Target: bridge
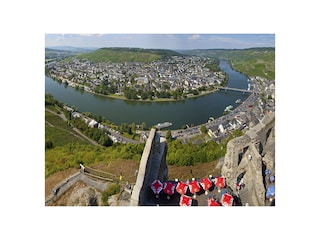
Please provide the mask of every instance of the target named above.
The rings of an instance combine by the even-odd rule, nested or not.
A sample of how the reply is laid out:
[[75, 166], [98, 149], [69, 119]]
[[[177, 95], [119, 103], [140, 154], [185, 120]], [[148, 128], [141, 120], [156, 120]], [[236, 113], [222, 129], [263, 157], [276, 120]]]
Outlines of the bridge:
[[259, 94], [260, 92], [252, 90], [247, 89], [243, 89], [228, 87], [216, 87], [217, 90], [222, 90], [229, 91], [227, 90], [240, 92], [244, 93], [248, 93]]

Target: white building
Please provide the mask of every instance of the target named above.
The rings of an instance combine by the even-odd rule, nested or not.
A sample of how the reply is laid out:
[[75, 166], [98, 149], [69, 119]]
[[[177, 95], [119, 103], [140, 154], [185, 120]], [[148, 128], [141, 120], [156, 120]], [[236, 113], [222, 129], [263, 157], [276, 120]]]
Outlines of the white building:
[[93, 119], [89, 122], [88, 126], [90, 127], [94, 127], [92, 128], [97, 127], [98, 127], [98, 122]]
[[224, 129], [223, 125], [221, 123], [218, 127], [220, 132], [223, 133], [224, 133], [225, 130]]

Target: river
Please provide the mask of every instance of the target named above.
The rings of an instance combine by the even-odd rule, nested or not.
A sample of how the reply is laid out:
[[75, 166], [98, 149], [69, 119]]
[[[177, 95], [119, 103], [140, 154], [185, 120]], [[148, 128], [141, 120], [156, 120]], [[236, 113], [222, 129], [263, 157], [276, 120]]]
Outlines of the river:
[[[151, 127], [159, 122], [164, 122], [168, 121], [174, 124], [167, 129], [180, 129], [184, 124], [193, 125], [199, 125], [205, 123], [211, 117], [217, 118], [221, 116], [226, 106], [231, 105], [237, 107], [235, 101], [238, 99], [244, 100], [250, 95], [231, 91], [226, 92], [222, 90], [217, 92], [194, 98], [179, 101], [157, 102], [141, 102], [116, 99], [81, 91], [53, 80], [49, 77], [45, 76], [45, 93], [49, 93], [53, 95], [55, 99], [71, 106], [76, 106], [80, 112], [90, 112], [95, 115], [101, 115], [111, 122], [118, 125], [122, 123], [132, 123], [141, 124], [142, 122], [146, 123], [147, 127]], [[227, 86], [236, 88], [247, 89], [248, 85], [247, 77], [239, 72], [232, 70], [229, 62], [222, 60], [219, 64], [221, 69], [229, 74], [229, 80]]]

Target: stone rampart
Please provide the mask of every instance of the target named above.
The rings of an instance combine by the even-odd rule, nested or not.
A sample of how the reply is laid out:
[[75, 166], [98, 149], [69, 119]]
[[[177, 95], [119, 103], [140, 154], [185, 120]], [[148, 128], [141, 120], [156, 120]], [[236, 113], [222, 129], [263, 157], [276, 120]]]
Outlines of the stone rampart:
[[154, 205], [154, 203], [148, 199], [148, 192], [150, 189], [151, 182], [158, 178], [162, 182], [167, 180], [168, 172], [166, 163], [167, 143], [165, 138], [160, 137], [160, 134], [153, 128], [150, 132], [147, 140], [145, 146], [141, 159], [138, 173], [136, 183], [133, 189], [130, 202], [130, 206]]

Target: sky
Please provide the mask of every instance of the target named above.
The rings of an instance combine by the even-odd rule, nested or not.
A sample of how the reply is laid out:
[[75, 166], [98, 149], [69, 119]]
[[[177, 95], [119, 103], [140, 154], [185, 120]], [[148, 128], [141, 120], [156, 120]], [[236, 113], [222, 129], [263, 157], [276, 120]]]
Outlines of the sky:
[[63, 46], [99, 48], [104, 47], [129, 47], [167, 49], [177, 50], [204, 49], [215, 49], [219, 48], [228, 49], [240, 49], [256, 47], [275, 47], [275, 34], [144, 34], [138, 33], [140, 34], [45, 34], [45, 47]]

